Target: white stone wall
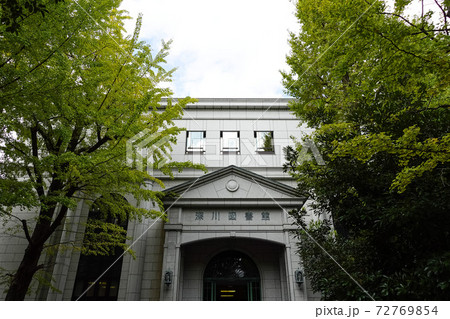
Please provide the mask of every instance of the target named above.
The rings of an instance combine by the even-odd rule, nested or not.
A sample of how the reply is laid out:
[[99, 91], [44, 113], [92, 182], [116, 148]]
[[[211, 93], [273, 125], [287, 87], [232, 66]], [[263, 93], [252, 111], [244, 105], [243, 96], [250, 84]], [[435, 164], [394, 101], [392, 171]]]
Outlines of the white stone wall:
[[[182, 132], [178, 137], [178, 143], [171, 154], [175, 161], [191, 161], [204, 164], [211, 168], [220, 168], [232, 165], [255, 169], [255, 172], [262, 172], [272, 169], [279, 177], [283, 177], [280, 169], [285, 161], [282, 152], [283, 147], [293, 144], [291, 136], [299, 138], [308, 130], [304, 127], [300, 128], [298, 120], [287, 110], [254, 111], [233, 110], [209, 111], [198, 111], [186, 110], [189, 115], [180, 120], [175, 121], [175, 125], [186, 128], [187, 131], [206, 131], [206, 150], [203, 154], [195, 153], [186, 153], [185, 145], [186, 137], [186, 132]], [[222, 154], [220, 148], [220, 131], [240, 131], [240, 154]], [[257, 153], [254, 131], [274, 131], [274, 154], [268, 153]], [[222, 113], [227, 113], [228, 119], [218, 119]]]

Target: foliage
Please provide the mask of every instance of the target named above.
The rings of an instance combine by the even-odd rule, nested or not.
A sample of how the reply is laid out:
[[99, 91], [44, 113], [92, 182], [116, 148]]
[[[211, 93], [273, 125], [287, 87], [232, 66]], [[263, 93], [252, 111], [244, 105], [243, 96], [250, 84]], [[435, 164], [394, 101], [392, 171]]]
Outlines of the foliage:
[[[447, 14], [450, 7], [448, 1], [438, 1], [435, 11], [441, 15], [437, 22], [428, 11], [411, 18], [404, 13], [405, 6], [414, 1], [397, 1], [394, 10], [390, 12], [383, 1], [368, 2], [364, 1], [299, 0], [297, 4], [297, 15], [303, 31], [299, 34], [291, 34], [292, 53], [287, 59], [291, 71], [283, 73], [286, 91], [297, 99], [290, 105], [295, 114], [315, 130], [309, 137], [319, 149], [326, 165], [298, 160], [302, 145], [286, 150], [287, 162], [284, 167], [298, 182], [299, 188], [310, 195], [314, 202], [311, 208], [318, 214], [331, 214], [333, 229], [326, 223], [304, 225], [304, 216], [298, 212], [295, 216], [300, 230], [301, 245], [300, 250], [314, 289], [321, 292], [324, 299], [354, 300], [368, 298], [365, 292], [315, 245], [314, 240], [321, 245], [376, 299], [448, 299], [450, 274], [448, 270], [450, 241], [450, 200], [448, 196], [450, 149], [450, 114], [449, 110], [450, 86], [449, 28]], [[306, 229], [314, 239], [306, 235]]]
[[267, 152], [273, 152], [273, 138], [271, 134], [272, 133], [266, 133], [263, 137], [263, 144], [262, 149]]
[[[47, 10], [46, 3], [48, 1], [34, 0], [0, 0], [0, 6], [1, 10], [0, 17], [0, 23], [6, 26], [6, 32], [17, 32], [20, 27], [20, 22], [22, 21], [32, 14], [41, 13], [42, 17], [43, 16], [50, 11]], [[54, 4], [65, 0], [53, 0]]]
[[[131, 168], [126, 161], [126, 141], [143, 131], [158, 136], [147, 147], [157, 144], [158, 148], [154, 153], [155, 163], [160, 163], [165, 151], [170, 149], [181, 129], [173, 125], [173, 120], [181, 116], [183, 105], [194, 100], [188, 98], [180, 99], [176, 103], [169, 98], [167, 107], [161, 110], [159, 101], [164, 97], [170, 97], [170, 90], [158, 87], [161, 82], [170, 80], [173, 70], [166, 71], [163, 67], [170, 43], [164, 43], [161, 51], [153, 56], [149, 45], [138, 40], [140, 18], [133, 37], [124, 36], [123, 22], [126, 17], [118, 8], [120, 0], [103, 0], [93, 2], [83, 1], [48, 4], [46, 16], [32, 15], [23, 21], [17, 33], [4, 32], [1, 39], [0, 84], [0, 156], [0, 214], [6, 219], [14, 218], [20, 221], [28, 246], [21, 264], [15, 274], [7, 299], [22, 299], [34, 273], [44, 266], [37, 263], [48, 239], [63, 222], [68, 210], [75, 208], [80, 199], [92, 200], [100, 196], [113, 210], [115, 216], [126, 216], [130, 219], [164, 217], [159, 193], [148, 189], [145, 184], [149, 182], [163, 186], [162, 182], [145, 171]], [[126, 202], [120, 202], [112, 194], [131, 195], [138, 201], [154, 201], [160, 209], [147, 210]], [[190, 162], [180, 163], [168, 162], [158, 166], [163, 173], [171, 174], [172, 169], [181, 170], [185, 167], [203, 168]], [[35, 220], [26, 220], [15, 214], [14, 206], [36, 212]], [[98, 227], [109, 227], [105, 233], [113, 234], [111, 225], [97, 223]]]

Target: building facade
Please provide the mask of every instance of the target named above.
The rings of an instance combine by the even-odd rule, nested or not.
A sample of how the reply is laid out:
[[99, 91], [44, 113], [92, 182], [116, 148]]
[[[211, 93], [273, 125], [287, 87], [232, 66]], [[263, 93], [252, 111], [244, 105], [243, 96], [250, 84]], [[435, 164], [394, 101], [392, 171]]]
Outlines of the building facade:
[[[190, 161], [204, 164], [209, 172], [205, 174], [198, 170], [188, 169], [170, 179], [158, 173], [153, 173], [166, 184], [164, 206], [169, 220], [154, 219], [124, 222], [134, 255], [126, 254], [122, 258], [81, 256], [79, 252], [63, 251], [45, 257], [45, 262], [51, 265], [54, 289], [49, 289], [47, 284], [35, 284], [35, 291], [28, 298], [32, 300], [198, 300], [261, 300], [265, 301], [288, 300], [315, 300], [319, 297], [311, 292], [297, 253], [297, 241], [292, 232], [294, 228], [286, 211], [302, 207], [306, 200], [295, 187], [295, 182], [282, 170], [284, 146], [293, 144], [291, 137], [300, 138], [306, 131], [288, 109], [289, 99], [200, 99], [198, 103], [186, 106], [184, 117], [176, 121], [175, 126], [187, 128], [180, 135], [171, 155], [173, 161]], [[76, 210], [69, 213], [64, 227], [52, 238], [53, 242], [82, 242], [86, 218], [96, 211], [81, 201]], [[1, 237], [4, 244], [0, 253], [1, 268], [12, 269], [17, 266], [26, 243], [20, 238]], [[151, 208], [155, 205], [151, 202], [139, 203], [143, 208]], [[159, 186], [149, 182], [146, 187], [157, 190]], [[135, 202], [133, 198], [125, 196], [124, 200]]]

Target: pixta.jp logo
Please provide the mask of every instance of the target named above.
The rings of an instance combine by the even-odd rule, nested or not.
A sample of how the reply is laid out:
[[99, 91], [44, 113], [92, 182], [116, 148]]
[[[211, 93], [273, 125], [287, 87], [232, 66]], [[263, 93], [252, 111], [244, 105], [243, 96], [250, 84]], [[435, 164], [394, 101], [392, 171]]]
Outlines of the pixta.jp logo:
[[144, 170], [151, 171], [153, 168], [158, 169], [165, 165], [167, 161], [172, 159], [170, 155], [167, 151], [168, 146], [170, 141], [170, 137], [166, 135], [165, 136], [160, 132], [151, 133], [151, 130], [145, 129], [131, 138], [126, 143], [126, 162], [129, 167], [136, 167], [137, 170], [144, 171]]
[[316, 145], [310, 140], [304, 140], [302, 144], [302, 147], [297, 159], [298, 163], [300, 164], [306, 161], [310, 161], [313, 159], [312, 158], [309, 152], [312, 152], [312, 154], [318, 165], [325, 165], [325, 163]]

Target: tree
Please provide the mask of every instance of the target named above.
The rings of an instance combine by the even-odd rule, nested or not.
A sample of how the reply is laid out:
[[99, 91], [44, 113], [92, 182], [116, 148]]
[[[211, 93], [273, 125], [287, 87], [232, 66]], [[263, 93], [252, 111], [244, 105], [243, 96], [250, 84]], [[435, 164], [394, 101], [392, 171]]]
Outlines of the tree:
[[[0, 0], [0, 23], [6, 26], [6, 32], [17, 32], [20, 27], [20, 22], [27, 18], [29, 16], [40, 12], [43, 17], [48, 11], [46, 7], [45, 1], [39, 0], [27, 0], [23, 1], [17, 0]], [[56, 3], [64, 1], [65, 0], [52, 0]]]
[[273, 152], [273, 141], [272, 134], [270, 133], [266, 133], [263, 138], [263, 150], [269, 152]]
[[[47, 247], [48, 240], [63, 223], [68, 210], [75, 208], [80, 199], [102, 198], [103, 205], [114, 208], [114, 214], [131, 219], [152, 218], [163, 215], [163, 210], [147, 210], [123, 203], [116, 194], [132, 194], [138, 201], [150, 200], [162, 207], [161, 194], [141, 187], [146, 181], [150, 180], [163, 186], [162, 182], [144, 170], [133, 169], [126, 162], [126, 141], [142, 131], [156, 137], [146, 146], [157, 145], [153, 154], [157, 167], [166, 174], [171, 174], [172, 170], [187, 167], [202, 168], [189, 162], [181, 163], [161, 161], [182, 129], [173, 126], [173, 120], [182, 114], [182, 107], [193, 99], [187, 98], [181, 99], [176, 103], [169, 98], [167, 108], [159, 108], [160, 99], [171, 95], [171, 90], [157, 87], [161, 82], [170, 80], [173, 70], [167, 72], [163, 67], [170, 43], [163, 43], [163, 49], [153, 57], [149, 44], [138, 41], [140, 18], [133, 37], [125, 37], [123, 25], [125, 14], [118, 10], [119, 0], [102, 0], [93, 2], [83, 1], [47, 4], [48, 13], [44, 16], [32, 15], [23, 21], [17, 33], [4, 32], [1, 39], [0, 84], [0, 153], [0, 197], [1, 217], [7, 220], [18, 220], [28, 244], [19, 267], [13, 274], [6, 300], [23, 300], [34, 275], [46, 265], [39, 264], [39, 259]], [[13, 212], [15, 207], [36, 212], [34, 219], [28, 220]], [[123, 240], [108, 232], [115, 227], [106, 225], [106, 237], [118, 246]]]
[[[450, 235], [448, 231], [450, 224], [450, 200], [448, 196], [450, 149], [449, 123], [450, 77], [448, 1], [436, 1], [435, 14], [421, 10], [413, 19], [405, 14], [405, 8], [414, 1], [398, 0], [391, 11], [383, 1], [320, 1], [300, 0], [297, 4], [297, 14], [302, 30], [300, 34], [291, 34], [292, 54], [286, 58], [291, 70], [283, 74], [286, 91], [297, 99], [290, 105], [297, 116], [315, 130], [309, 137], [319, 149], [327, 165], [297, 160], [302, 144], [286, 150], [286, 169], [297, 179], [299, 187], [315, 201], [311, 208], [316, 214], [331, 215], [331, 219], [316, 221], [309, 225], [305, 223], [304, 213], [298, 211], [293, 214], [298, 225], [301, 242], [299, 250], [314, 290], [322, 292], [323, 299], [446, 299], [450, 298], [450, 253]], [[351, 276], [342, 271], [316, 243], [327, 250]]]

